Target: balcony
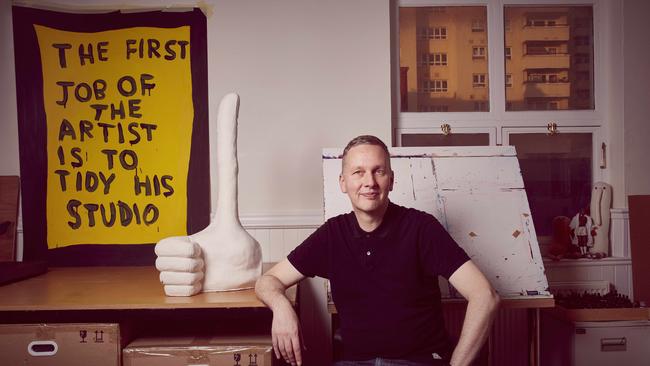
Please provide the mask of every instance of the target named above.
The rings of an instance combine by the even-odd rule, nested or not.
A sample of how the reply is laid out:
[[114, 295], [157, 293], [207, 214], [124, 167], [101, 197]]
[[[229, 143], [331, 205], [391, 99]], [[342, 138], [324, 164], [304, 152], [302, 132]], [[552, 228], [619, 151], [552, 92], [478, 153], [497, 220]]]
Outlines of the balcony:
[[561, 98], [565, 98], [570, 96], [571, 90], [571, 83], [567, 82], [547, 83], [543, 83], [527, 82], [525, 85], [524, 97], [529, 98], [548, 97]]
[[522, 38], [526, 40], [535, 41], [568, 41], [570, 38], [570, 29], [568, 25], [558, 25], [556, 26], [545, 26], [541, 27], [529, 26], [524, 26], [522, 29]]
[[549, 54], [527, 54], [523, 56], [522, 61], [522, 65], [523, 69], [569, 69], [571, 65], [570, 60], [570, 55], [566, 53], [551, 53]]

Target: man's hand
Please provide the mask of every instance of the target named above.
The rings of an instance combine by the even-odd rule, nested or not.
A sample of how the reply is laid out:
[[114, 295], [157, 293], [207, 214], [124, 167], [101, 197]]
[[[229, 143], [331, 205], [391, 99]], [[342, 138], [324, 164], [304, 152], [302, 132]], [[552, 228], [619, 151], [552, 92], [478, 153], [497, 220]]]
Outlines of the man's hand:
[[290, 302], [285, 294], [286, 288], [293, 285], [305, 277], [286, 259], [273, 267], [266, 273], [257, 280], [255, 287], [257, 297], [273, 311], [272, 334], [272, 340], [275, 354], [278, 359], [283, 358], [291, 365], [302, 365], [302, 359], [301, 348], [303, 345], [299, 322], [296, 314]]
[[282, 305], [273, 310], [272, 335], [272, 341], [274, 350], [277, 358], [281, 357], [288, 363], [292, 365], [302, 365], [301, 344], [301, 337], [300, 328], [297, 316], [293, 308], [289, 306]]

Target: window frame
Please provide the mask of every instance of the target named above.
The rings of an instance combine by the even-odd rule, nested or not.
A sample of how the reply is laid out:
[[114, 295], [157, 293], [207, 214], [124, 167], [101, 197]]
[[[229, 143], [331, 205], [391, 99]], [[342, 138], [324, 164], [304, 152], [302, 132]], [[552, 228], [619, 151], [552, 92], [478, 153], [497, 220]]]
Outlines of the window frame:
[[[499, 129], [508, 126], [546, 126], [549, 121], [554, 121], [560, 126], [602, 126], [605, 114], [606, 96], [604, 84], [606, 80], [604, 61], [606, 57], [606, 49], [602, 43], [604, 36], [595, 25], [606, 21], [603, 0], [484, 0], [398, 0], [393, 8], [394, 16], [392, 35], [399, 42], [399, 7], [447, 6], [485, 6], [487, 11], [487, 21], [486, 28], [487, 34], [486, 59], [488, 66], [487, 74], [490, 80], [489, 95], [489, 110], [482, 112], [469, 111], [465, 112], [401, 112], [399, 104], [399, 80], [393, 80], [396, 86], [392, 90], [395, 102], [393, 128], [407, 128], [428, 125], [438, 126], [442, 123], [451, 123], [458, 127], [495, 126]], [[505, 75], [504, 10], [506, 6], [538, 6], [555, 5], [560, 4], [570, 6], [587, 5], [593, 8], [593, 60], [594, 110], [523, 111], [506, 111]], [[399, 43], [392, 48], [395, 64], [394, 75], [399, 76]], [[501, 144], [501, 138], [497, 138], [497, 144]], [[484, 60], [482, 57], [474, 60]]]

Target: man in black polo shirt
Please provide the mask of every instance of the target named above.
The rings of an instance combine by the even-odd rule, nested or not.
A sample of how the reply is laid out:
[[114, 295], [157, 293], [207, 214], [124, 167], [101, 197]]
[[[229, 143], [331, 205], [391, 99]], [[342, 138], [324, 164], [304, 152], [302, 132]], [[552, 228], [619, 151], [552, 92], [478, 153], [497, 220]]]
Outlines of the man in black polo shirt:
[[[375, 136], [359, 136], [351, 141], [344, 150], [340, 183], [341, 191], [349, 196], [353, 208], [352, 212], [331, 218], [279, 263], [260, 278], [256, 285], [256, 294], [273, 312], [272, 336], [275, 353], [293, 365], [302, 363], [300, 330], [296, 315], [284, 293], [286, 288], [307, 277], [319, 276], [330, 280], [333, 298], [340, 316], [344, 358], [338, 365], [468, 365], [477, 354], [486, 338], [500, 299], [484, 276], [432, 215], [393, 204], [387, 197], [394, 183], [387, 146]], [[438, 275], [445, 277], [469, 301], [460, 339], [452, 353], [447, 337], [442, 316]]]

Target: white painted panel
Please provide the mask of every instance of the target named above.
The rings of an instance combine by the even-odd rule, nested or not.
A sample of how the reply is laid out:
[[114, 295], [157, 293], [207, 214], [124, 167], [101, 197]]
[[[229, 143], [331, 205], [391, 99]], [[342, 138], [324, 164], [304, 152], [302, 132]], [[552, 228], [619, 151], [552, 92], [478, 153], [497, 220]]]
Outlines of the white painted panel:
[[524, 190], [500, 191], [462, 191], [443, 191], [441, 194], [445, 203], [445, 212], [447, 219], [447, 229], [450, 234], [467, 253], [483, 272], [500, 294], [507, 297], [527, 294], [528, 291], [535, 291], [540, 294], [546, 294], [548, 285], [544, 272], [544, 268]]
[[496, 159], [493, 157], [473, 157], [471, 158], [433, 158], [437, 180], [440, 189], [469, 189], [473, 188], [484, 189], [496, 189], [523, 188], [524, 185], [517, 158], [515, 157], [504, 157]]
[[[456, 146], [454, 147], [392, 147], [388, 149], [392, 157], [453, 157], [457, 156], [474, 157], [491, 157], [516, 156], [516, 152], [514, 146]], [[343, 152], [343, 148], [323, 148], [323, 156], [327, 158], [340, 158]]]

